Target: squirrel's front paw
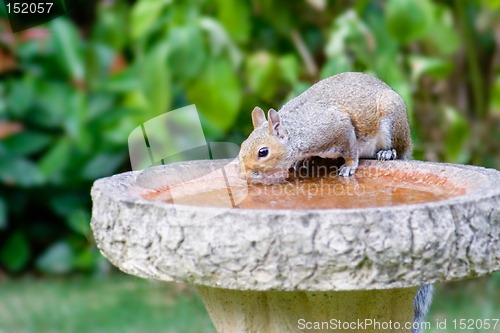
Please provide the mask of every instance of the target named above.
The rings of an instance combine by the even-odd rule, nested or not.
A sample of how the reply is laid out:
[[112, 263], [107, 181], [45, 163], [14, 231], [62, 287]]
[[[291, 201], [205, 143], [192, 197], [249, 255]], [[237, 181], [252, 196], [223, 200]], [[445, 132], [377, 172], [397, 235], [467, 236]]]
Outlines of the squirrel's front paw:
[[356, 167], [349, 166], [343, 165], [342, 165], [339, 170], [339, 176], [346, 177], [348, 177], [354, 174], [356, 170]]
[[393, 160], [397, 158], [397, 154], [395, 149], [390, 149], [388, 150], [380, 150], [377, 154], [377, 159], [380, 161]]

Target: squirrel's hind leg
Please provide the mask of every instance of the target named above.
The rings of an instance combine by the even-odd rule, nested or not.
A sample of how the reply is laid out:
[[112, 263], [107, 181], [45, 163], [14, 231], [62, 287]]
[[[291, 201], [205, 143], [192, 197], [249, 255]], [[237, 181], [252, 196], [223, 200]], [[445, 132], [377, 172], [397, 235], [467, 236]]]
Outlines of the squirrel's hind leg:
[[382, 115], [377, 136], [378, 142], [377, 146], [378, 150], [395, 150], [398, 154], [380, 153], [377, 154], [377, 158], [383, 160], [396, 159], [396, 158], [405, 160], [411, 157], [412, 153], [412, 144], [408, 119], [406, 106], [401, 97], [393, 91], [389, 91], [379, 97], [378, 104], [378, 110]]
[[393, 122], [388, 116], [380, 120], [379, 126], [378, 133], [376, 137], [376, 158], [380, 161], [393, 160], [398, 157], [397, 150], [393, 146], [393, 142], [392, 138], [394, 133], [393, 132]]
[[395, 149], [389, 149], [387, 150], [381, 150], [377, 152], [377, 159], [380, 161], [393, 160], [397, 159], [397, 153]]
[[358, 142], [356, 135], [355, 129], [348, 115], [340, 112], [332, 112], [336, 117], [336, 129], [330, 133], [330, 137], [331, 141], [329, 141], [324, 149], [314, 155], [324, 158], [336, 158], [340, 156], [344, 158], [345, 162], [340, 168], [338, 174], [343, 177], [348, 177], [353, 175], [358, 167], [360, 154]]

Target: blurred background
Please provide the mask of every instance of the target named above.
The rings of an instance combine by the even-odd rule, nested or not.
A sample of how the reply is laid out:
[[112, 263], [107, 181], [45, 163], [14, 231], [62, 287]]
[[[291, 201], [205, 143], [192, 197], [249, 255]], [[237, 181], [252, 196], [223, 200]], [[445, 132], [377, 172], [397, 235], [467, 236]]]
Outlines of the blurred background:
[[[214, 332], [202, 303], [189, 286], [156, 283], [128, 277], [114, 270], [97, 250], [90, 229], [90, 188], [94, 179], [130, 170], [127, 142], [128, 134], [143, 122], [165, 112], [196, 103], [207, 140], [241, 143], [251, 130], [250, 113], [254, 106], [279, 108], [283, 103], [320, 79], [343, 71], [364, 71], [380, 77], [404, 97], [409, 110], [416, 159], [477, 165], [500, 169], [500, 0], [474, 0], [468, 1], [394, 0], [382, 1], [284, 0], [184, 0], [89, 0], [62, 17], [42, 25], [13, 34], [4, 7], [0, 2], [0, 333], [38, 332]], [[429, 319], [500, 318], [500, 274], [475, 280], [438, 286]]]

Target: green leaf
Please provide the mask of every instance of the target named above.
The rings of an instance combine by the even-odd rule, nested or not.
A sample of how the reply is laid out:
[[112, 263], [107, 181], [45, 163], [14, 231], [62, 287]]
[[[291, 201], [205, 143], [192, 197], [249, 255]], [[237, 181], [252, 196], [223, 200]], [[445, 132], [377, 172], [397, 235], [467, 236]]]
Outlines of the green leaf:
[[490, 106], [493, 114], [500, 114], [500, 73], [498, 73], [492, 85], [491, 92], [491, 102]]
[[71, 86], [58, 81], [40, 80], [36, 82], [36, 93], [32, 102], [36, 107], [29, 115], [30, 122], [31, 122], [41, 127], [54, 128], [61, 128], [68, 117], [68, 110], [70, 110], [71, 104], [75, 94], [77, 94], [76, 90]]
[[250, 88], [261, 98], [270, 101], [275, 94], [279, 86], [280, 80], [279, 64], [277, 58], [268, 52], [263, 51], [249, 55], [245, 65], [246, 75]]
[[292, 86], [292, 90], [287, 96], [285, 99], [286, 100], [290, 100], [295, 97], [296, 97], [310, 88], [310, 83], [308, 82], [299, 81], [298, 83]]
[[355, 10], [358, 15], [362, 15], [366, 10], [368, 6], [369, 6], [371, 1], [369, 0], [357, 0], [353, 5], [353, 6]]
[[84, 147], [91, 149], [90, 144], [91, 146], [92, 140], [88, 136], [88, 128], [85, 126], [87, 121], [88, 113], [88, 97], [81, 91], [73, 91], [73, 93], [69, 94], [66, 101], [68, 108], [66, 112], [66, 116], [63, 121], [63, 126], [65, 134], [76, 142], [79, 148], [84, 149]]
[[137, 115], [141, 115], [141, 112], [127, 108], [115, 107], [112, 111], [109, 110], [103, 114], [97, 119], [89, 125], [94, 132], [93, 136], [106, 143], [106, 146], [113, 147], [123, 147], [123, 143], [126, 142], [126, 138], [130, 135], [131, 131], [142, 121], [136, 121]]
[[464, 149], [468, 141], [470, 130], [468, 123], [464, 117], [454, 108], [448, 105], [444, 110], [446, 134], [445, 142], [446, 158], [448, 162], [457, 163], [465, 163], [469, 157], [466, 149]]
[[417, 55], [413, 55], [408, 57], [412, 70], [412, 78], [414, 82], [418, 80], [421, 76], [426, 74], [430, 76], [435, 79], [442, 79], [447, 77], [453, 71], [454, 67], [452, 62], [450, 61], [437, 58], [433, 58], [422, 56]]
[[20, 133], [10, 136], [2, 141], [0, 141], [0, 145], [4, 147], [9, 155], [27, 155], [38, 152], [47, 146], [51, 141], [51, 136], [39, 132], [31, 131], [25, 131]]
[[66, 220], [67, 225], [74, 231], [79, 234], [86, 236], [90, 234], [90, 213], [85, 209], [81, 208], [72, 211], [68, 216]]
[[321, 78], [325, 78], [339, 73], [350, 71], [352, 70], [351, 65], [348, 58], [345, 54], [341, 54], [341, 55], [329, 58], [326, 63], [321, 70]]
[[26, 75], [22, 79], [10, 82], [8, 86], [10, 89], [6, 90], [9, 92], [6, 96], [5, 101], [9, 108], [9, 113], [16, 117], [26, 117], [30, 107], [33, 102], [33, 98], [35, 90], [35, 80], [32, 76]]
[[91, 40], [98, 41], [113, 48], [115, 50], [121, 50], [125, 45], [127, 41], [127, 35], [123, 32], [127, 30], [129, 23], [129, 13], [128, 4], [121, 2], [115, 2], [104, 6], [98, 6], [97, 10], [98, 12], [98, 16], [96, 22], [94, 23]]
[[194, 103], [205, 118], [215, 127], [223, 131], [229, 129], [236, 119], [241, 103], [241, 91], [239, 82], [236, 74], [228, 60], [223, 58], [215, 58], [209, 62], [194, 84], [188, 87], [187, 91], [190, 102]]
[[0, 160], [0, 181], [5, 184], [16, 185], [22, 187], [30, 187], [42, 184], [44, 180], [42, 175], [35, 164], [31, 161], [21, 157], [8, 157], [10, 158]]
[[157, 20], [163, 9], [167, 6], [172, 3], [172, 0], [138, 0], [132, 9], [131, 16], [131, 35], [133, 39], [138, 39], [142, 37], [153, 25]]
[[227, 32], [221, 24], [216, 20], [209, 17], [202, 17], [199, 21], [199, 26], [206, 32], [209, 39], [209, 43], [212, 55], [214, 58], [227, 56], [230, 60], [234, 68], [239, 67], [243, 57], [242, 53], [231, 39]]
[[56, 213], [62, 217], [67, 218], [73, 211], [82, 209], [87, 205], [86, 196], [82, 193], [64, 191], [66, 192], [57, 193], [52, 196], [48, 199], [51, 209]]
[[57, 143], [53, 145], [51, 149], [45, 154], [39, 162], [38, 166], [41, 173], [44, 177], [50, 178], [57, 174], [62, 172], [67, 166], [71, 158], [72, 152], [72, 148], [71, 141], [67, 138], [61, 138]]
[[20, 232], [17, 232], [10, 236], [7, 240], [2, 248], [0, 252], [0, 260], [10, 271], [17, 272], [24, 268], [28, 261], [30, 257], [30, 250], [29, 245], [24, 235]]
[[388, 29], [392, 36], [402, 43], [407, 43], [424, 36], [432, 24], [433, 16], [433, 3], [429, 0], [388, 0], [386, 3], [386, 20]]
[[91, 248], [86, 248], [80, 251], [75, 258], [74, 263], [74, 268], [87, 271], [93, 269], [102, 258], [103, 258], [95, 247], [89, 247]]
[[249, 37], [251, 27], [249, 3], [245, 1], [233, 0], [217, 0], [218, 10], [218, 16], [220, 21], [230, 35], [236, 42], [243, 43], [247, 42]]
[[140, 64], [140, 69], [143, 92], [147, 99], [152, 117], [169, 111], [171, 103], [171, 78], [167, 60], [167, 44], [162, 43], [147, 54]]
[[288, 1], [285, 6], [285, 4], [279, 1], [261, 0], [253, 0], [252, 4], [254, 8], [258, 8], [261, 14], [273, 27], [276, 31], [283, 35], [288, 35], [292, 29], [297, 26], [297, 19], [295, 11], [284, 9], [289, 7], [290, 9]]
[[0, 230], [4, 229], [7, 227], [8, 221], [8, 217], [7, 206], [4, 198], [0, 197]]
[[64, 241], [61, 241], [54, 244], [50, 247], [40, 256], [36, 262], [36, 265], [38, 269], [45, 273], [62, 274], [70, 272], [73, 266], [75, 255], [68, 243]]
[[92, 91], [101, 84], [101, 80], [106, 80], [109, 76], [113, 66], [118, 58], [119, 60], [122, 55], [107, 45], [95, 42], [90, 42], [86, 48], [86, 69], [87, 85]]
[[[143, 89], [138, 89], [129, 91], [125, 94], [124, 93], [124, 98], [123, 105], [128, 108], [144, 111], [142, 110], [148, 110], [149, 104], [143, 91]], [[138, 123], [141, 123], [150, 119], [156, 115], [142, 114], [133, 120], [136, 120], [134, 124], [136, 127]], [[143, 85], [141, 81], [141, 87]]]
[[112, 175], [117, 169], [125, 160], [125, 153], [117, 153], [113, 154], [109, 153], [99, 153], [92, 158], [85, 166], [82, 171], [82, 176], [84, 179], [93, 180], [106, 176]]
[[207, 57], [207, 51], [204, 42], [202, 33], [198, 25], [189, 25], [187, 26], [176, 26], [171, 28], [168, 36], [169, 54], [168, 59], [170, 68], [174, 77], [184, 81], [191, 79], [197, 76], [202, 69]]
[[330, 64], [330, 68], [337, 67], [344, 67], [350, 62], [347, 57], [350, 55], [355, 55], [354, 60], [362, 63], [366, 66], [372, 67], [374, 53], [376, 48], [373, 34], [363, 20], [357, 14], [354, 10], [349, 9], [335, 20], [331, 30], [329, 39], [326, 45], [325, 51], [329, 58]]
[[480, 1], [482, 5], [487, 7], [492, 10], [496, 10], [500, 9], [500, 0], [480, 0]]
[[98, 82], [96, 88], [96, 89], [114, 94], [117, 93], [127, 92], [140, 89], [141, 87], [141, 82], [138, 77], [137, 68], [131, 66], [126, 69], [115, 74], [111, 76], [103, 82]]
[[433, 14], [434, 18], [431, 25], [422, 41], [428, 48], [436, 51], [442, 55], [449, 56], [455, 54], [460, 44], [460, 38], [453, 20], [454, 20], [452, 11], [443, 5], [435, 4]]
[[393, 61], [395, 60], [400, 51], [400, 47], [398, 43], [392, 36], [388, 30], [386, 24], [386, 17], [382, 15], [376, 11], [369, 11], [365, 14], [366, 18], [365, 21], [367, 25], [367, 28], [373, 36], [373, 40], [376, 46], [375, 49], [374, 62], [377, 63], [380, 57], [389, 58]]
[[296, 84], [298, 82], [300, 73], [300, 65], [298, 60], [296, 56], [291, 54], [282, 56], [278, 60], [278, 64], [281, 74], [281, 75], [286, 82], [292, 85]]
[[65, 70], [69, 77], [77, 81], [83, 81], [85, 73], [82, 48], [81, 39], [75, 25], [65, 18], [61, 17], [50, 22], [50, 26], [56, 49], [56, 55], [58, 60]]

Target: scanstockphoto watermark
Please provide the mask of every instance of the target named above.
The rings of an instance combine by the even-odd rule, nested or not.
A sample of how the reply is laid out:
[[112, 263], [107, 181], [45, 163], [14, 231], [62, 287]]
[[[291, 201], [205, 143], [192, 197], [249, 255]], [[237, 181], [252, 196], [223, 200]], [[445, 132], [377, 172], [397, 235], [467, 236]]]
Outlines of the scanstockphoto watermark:
[[344, 321], [334, 318], [327, 321], [308, 321], [302, 318], [297, 321], [297, 328], [300, 330], [315, 330], [324, 332], [329, 330], [336, 331], [341, 330], [347, 332], [379, 331], [394, 331], [403, 330], [405, 331], [414, 330], [418, 331], [431, 329], [431, 322], [401, 322], [389, 320], [390, 321], [380, 321], [372, 318], [360, 319], [353, 321]]
[[359, 319], [355, 321], [342, 321], [333, 317], [327, 321], [310, 321], [302, 318], [297, 321], [298, 329], [303, 330], [323, 332], [331, 330], [332, 331], [342, 330], [344, 332], [381, 331], [411, 331], [432, 331], [436, 332], [443, 331], [470, 332], [474, 331], [491, 332], [497, 331], [500, 326], [500, 318], [454, 318], [456, 319], [438, 318], [432, 322], [427, 321], [415, 322], [381, 321], [369, 318], [365, 319]]
[[367, 191], [365, 184], [360, 184], [354, 180], [348, 179], [343, 179], [339, 182], [332, 182], [328, 179], [320, 178], [312, 182], [304, 182], [303, 179], [296, 178], [283, 183], [256, 187], [251, 190], [256, 195], [267, 195], [275, 197], [286, 196], [299, 196], [308, 199], [318, 196], [363, 196]]
[[[133, 170], [138, 172], [136, 179], [137, 185], [152, 193], [162, 189], [169, 189], [170, 199], [176, 209], [181, 205], [186, 205], [186, 198], [199, 184], [203, 184], [204, 191], [214, 188], [228, 187], [227, 195], [219, 197], [217, 205], [218, 210], [203, 215], [203, 219], [208, 219], [236, 207], [246, 196], [248, 189], [246, 181], [232, 177], [228, 177], [234, 167], [239, 151], [239, 146], [230, 142], [210, 142], [206, 139], [196, 105], [190, 105], [185, 107], [164, 113], [141, 124], [130, 133], [128, 143], [130, 162]], [[212, 163], [192, 163], [200, 160], [214, 162]]]
[[[337, 177], [341, 168], [340, 164], [327, 163], [323, 159], [321, 163], [314, 159], [306, 159], [306, 160], [299, 162], [298, 165], [293, 168], [293, 173], [295, 177], [302, 178], [328, 177], [330, 178]], [[358, 169], [356, 173], [365, 177], [376, 177], [380, 175], [380, 169], [373, 166]], [[354, 179], [352, 178], [348, 177], [342, 179]]]

